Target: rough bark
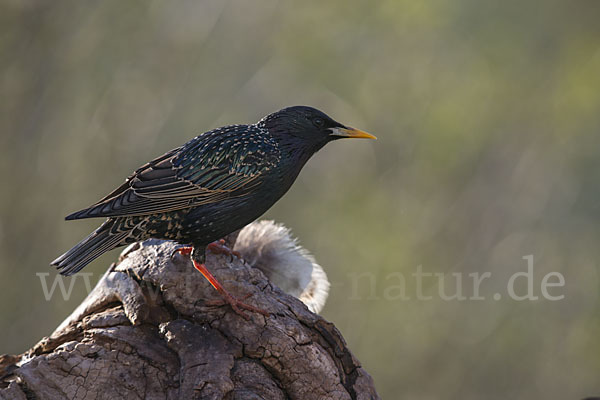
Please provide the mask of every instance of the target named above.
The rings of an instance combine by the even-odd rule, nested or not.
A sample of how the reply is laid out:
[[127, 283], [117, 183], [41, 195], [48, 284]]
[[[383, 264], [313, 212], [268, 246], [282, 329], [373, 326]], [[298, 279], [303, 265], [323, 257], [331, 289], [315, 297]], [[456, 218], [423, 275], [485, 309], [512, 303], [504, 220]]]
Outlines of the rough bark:
[[274, 286], [260, 270], [224, 255], [207, 255], [207, 266], [228, 290], [240, 297], [251, 294], [246, 301], [269, 312], [269, 318], [252, 312], [249, 322], [233, 312], [230, 307], [210, 304], [220, 297], [204, 278], [194, 270], [188, 258], [178, 255], [171, 257], [176, 244], [150, 239], [129, 249], [118, 264], [113, 264], [90, 295], [52, 335], [44, 339], [23, 355], [0, 357], [0, 399], [197, 399], [373, 399], [378, 398], [371, 378], [350, 351], [338, 330], [330, 323], [308, 310], [303, 303]]

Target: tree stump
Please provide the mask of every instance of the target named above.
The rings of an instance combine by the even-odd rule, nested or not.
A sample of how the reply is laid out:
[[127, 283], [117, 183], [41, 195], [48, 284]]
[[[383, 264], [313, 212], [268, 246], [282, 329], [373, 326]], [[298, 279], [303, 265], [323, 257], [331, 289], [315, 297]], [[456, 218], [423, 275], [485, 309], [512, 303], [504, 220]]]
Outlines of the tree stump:
[[[245, 301], [269, 312], [269, 317], [249, 312], [250, 320], [245, 320], [226, 306], [213, 305], [220, 297], [186, 257], [174, 254], [176, 243], [149, 239], [126, 249], [118, 264], [113, 264], [82, 304], [48, 337], [20, 356], [1, 356], [0, 361], [0, 399], [297, 399], [374, 399], [378, 398], [371, 378], [352, 354], [335, 326], [309, 310], [303, 302], [279, 289], [258, 269], [241, 260], [224, 255], [207, 254], [207, 267], [230, 292], [239, 297], [252, 295]], [[262, 245], [249, 239], [245, 245], [247, 250]]]

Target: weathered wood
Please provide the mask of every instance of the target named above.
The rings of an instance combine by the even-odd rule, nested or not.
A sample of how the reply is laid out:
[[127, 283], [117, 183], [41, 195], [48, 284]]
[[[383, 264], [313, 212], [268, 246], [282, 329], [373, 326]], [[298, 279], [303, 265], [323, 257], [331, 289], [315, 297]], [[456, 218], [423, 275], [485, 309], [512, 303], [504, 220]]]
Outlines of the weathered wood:
[[118, 264], [113, 264], [89, 296], [57, 330], [22, 356], [0, 358], [0, 399], [113, 399], [122, 398], [161, 399], [378, 399], [371, 379], [347, 347], [340, 333], [333, 325], [311, 311], [299, 300], [285, 293], [269, 281], [261, 271], [229, 256], [207, 255], [207, 266], [228, 290], [237, 296], [252, 295], [245, 301], [270, 312], [269, 318], [255, 312], [247, 322], [227, 306], [216, 306], [206, 303], [220, 298], [204, 278], [194, 270], [188, 259], [179, 255], [170, 258], [176, 246], [171, 242], [149, 240], [129, 249]]

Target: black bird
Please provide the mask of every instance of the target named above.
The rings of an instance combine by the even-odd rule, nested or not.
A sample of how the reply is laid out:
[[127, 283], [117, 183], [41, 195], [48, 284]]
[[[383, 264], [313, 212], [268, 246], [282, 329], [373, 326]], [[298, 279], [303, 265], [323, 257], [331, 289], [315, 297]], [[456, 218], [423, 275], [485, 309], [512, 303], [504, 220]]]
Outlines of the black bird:
[[319, 110], [305, 106], [295, 106], [282, 109], [265, 117], [253, 125], [233, 125], [215, 129], [199, 135], [182, 146], [172, 150], [137, 169], [122, 185], [92, 206], [67, 216], [67, 220], [100, 217], [108, 218], [101, 226], [67, 252], [52, 262], [64, 276], [74, 274], [100, 255], [116, 247], [151, 238], [173, 240], [189, 246], [179, 249], [182, 254], [190, 255], [195, 266], [223, 296], [236, 312], [240, 312], [237, 306], [255, 311], [261, 311], [240, 301], [229, 294], [203, 265], [206, 248], [224, 251], [218, 239], [243, 227], [259, 217], [286, 193], [309, 158], [330, 141], [342, 138], [376, 138], [372, 135], [337, 122]]

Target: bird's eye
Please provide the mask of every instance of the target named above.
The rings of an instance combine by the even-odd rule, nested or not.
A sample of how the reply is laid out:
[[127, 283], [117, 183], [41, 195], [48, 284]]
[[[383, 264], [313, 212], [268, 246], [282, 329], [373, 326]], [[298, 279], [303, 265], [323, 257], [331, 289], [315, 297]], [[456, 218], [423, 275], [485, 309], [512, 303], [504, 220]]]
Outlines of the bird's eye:
[[318, 128], [322, 128], [324, 126], [325, 122], [322, 118], [318, 118], [318, 117], [313, 119], [313, 124]]

